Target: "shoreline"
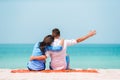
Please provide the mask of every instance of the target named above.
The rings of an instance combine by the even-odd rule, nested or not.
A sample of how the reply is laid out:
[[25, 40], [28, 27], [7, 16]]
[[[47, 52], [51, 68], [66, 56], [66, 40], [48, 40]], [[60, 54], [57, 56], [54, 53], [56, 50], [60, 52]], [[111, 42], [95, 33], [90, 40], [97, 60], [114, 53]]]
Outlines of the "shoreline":
[[[0, 69], [0, 80], [82, 80], [80, 79], [85, 80], [120, 80], [120, 69], [95, 69], [99, 72], [97, 73], [92, 73], [76, 72], [59, 72], [55, 73], [57, 72], [47, 73], [36, 72], [24, 73], [11, 73], [11, 70], [14, 70], [12, 69]], [[80, 70], [82, 69], [78, 69], [76, 70]]]

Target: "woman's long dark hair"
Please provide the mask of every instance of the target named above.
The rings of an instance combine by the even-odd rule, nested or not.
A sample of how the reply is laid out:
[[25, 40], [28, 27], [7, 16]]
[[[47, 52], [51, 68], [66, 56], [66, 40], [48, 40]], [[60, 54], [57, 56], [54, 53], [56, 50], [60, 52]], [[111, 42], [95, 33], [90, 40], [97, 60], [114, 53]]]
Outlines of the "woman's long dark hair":
[[42, 42], [39, 43], [39, 49], [41, 50], [43, 55], [45, 55], [45, 50], [46, 46], [50, 46], [53, 41], [54, 41], [54, 37], [51, 35], [47, 35]]

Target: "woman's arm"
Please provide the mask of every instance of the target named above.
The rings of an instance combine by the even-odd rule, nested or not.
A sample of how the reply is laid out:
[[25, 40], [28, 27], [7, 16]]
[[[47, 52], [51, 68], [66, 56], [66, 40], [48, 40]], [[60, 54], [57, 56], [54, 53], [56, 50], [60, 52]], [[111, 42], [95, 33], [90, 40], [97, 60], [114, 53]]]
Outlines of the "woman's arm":
[[31, 55], [30, 60], [44, 60], [48, 57], [46, 55], [42, 55], [40, 56], [32, 56]]
[[61, 41], [58, 46], [47, 46], [46, 50], [51, 51], [61, 51], [64, 44], [64, 40], [62, 38]]
[[81, 42], [85, 40], [90, 37], [91, 37], [96, 34], [96, 31], [94, 30], [92, 31], [91, 31], [86, 35], [77, 39], [76, 38], [77, 43]]
[[60, 45], [58, 46], [49, 46], [45, 49], [48, 51], [61, 51], [62, 50], [62, 46]]

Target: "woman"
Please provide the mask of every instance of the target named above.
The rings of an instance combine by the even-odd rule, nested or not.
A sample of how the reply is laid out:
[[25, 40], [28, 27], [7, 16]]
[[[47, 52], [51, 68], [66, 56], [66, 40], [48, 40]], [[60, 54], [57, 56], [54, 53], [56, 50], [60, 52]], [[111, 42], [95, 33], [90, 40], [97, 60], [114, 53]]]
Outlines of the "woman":
[[[45, 66], [46, 68], [45, 63], [46, 62], [45, 59], [46, 59], [45, 52], [49, 50], [54, 51], [58, 51], [62, 50], [62, 46], [59, 46], [54, 47], [50, 46], [53, 41], [54, 41], [54, 37], [50, 36], [52, 35], [47, 35], [42, 42], [37, 42], [34, 47], [32, 55], [29, 62], [28, 62], [27, 66], [29, 70], [37, 70], [35, 71], [41, 70], [45, 70]], [[32, 57], [38, 57], [38, 59], [37, 60], [33, 60]], [[61, 45], [63, 44], [63, 41], [61, 41]]]

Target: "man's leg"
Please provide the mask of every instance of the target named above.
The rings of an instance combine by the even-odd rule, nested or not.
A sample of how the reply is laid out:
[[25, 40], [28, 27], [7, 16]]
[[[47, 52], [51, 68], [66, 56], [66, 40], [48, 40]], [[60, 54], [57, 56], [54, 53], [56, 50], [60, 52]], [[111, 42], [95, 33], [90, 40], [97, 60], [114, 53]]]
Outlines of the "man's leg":
[[66, 57], [67, 68], [66, 66], [67, 71], [69, 68], [70, 70], [70, 59], [68, 54]]

